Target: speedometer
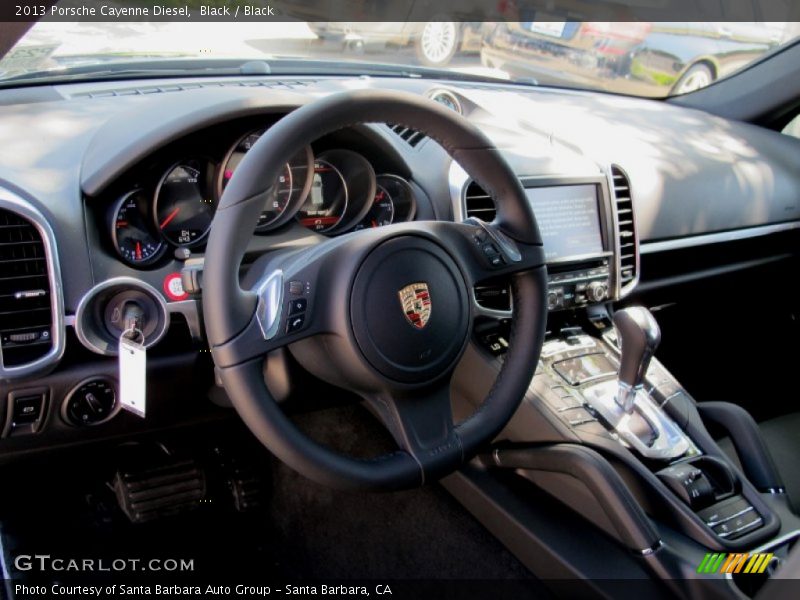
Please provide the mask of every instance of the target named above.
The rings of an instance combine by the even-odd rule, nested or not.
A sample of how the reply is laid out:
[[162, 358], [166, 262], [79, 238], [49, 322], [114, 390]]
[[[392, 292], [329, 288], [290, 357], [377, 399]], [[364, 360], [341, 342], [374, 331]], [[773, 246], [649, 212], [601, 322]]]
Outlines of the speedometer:
[[331, 163], [321, 159], [317, 159], [314, 164], [314, 171], [310, 193], [298, 212], [297, 217], [301, 224], [314, 231], [322, 233], [331, 231], [341, 222], [347, 209], [348, 197], [348, 190], [343, 176], [339, 170]]
[[156, 190], [154, 203], [155, 225], [165, 239], [177, 246], [191, 246], [202, 240], [208, 234], [216, 208], [212, 191], [208, 183], [209, 167], [208, 162], [202, 159], [189, 159], [173, 165], [163, 177]]

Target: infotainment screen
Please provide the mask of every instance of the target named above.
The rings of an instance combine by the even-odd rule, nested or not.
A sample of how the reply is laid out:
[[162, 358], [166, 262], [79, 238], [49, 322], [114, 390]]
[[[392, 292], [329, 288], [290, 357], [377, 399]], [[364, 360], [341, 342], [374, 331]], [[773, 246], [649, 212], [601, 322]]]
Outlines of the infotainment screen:
[[552, 262], [590, 254], [598, 254], [603, 252], [603, 247], [598, 208], [598, 194], [596, 184], [526, 188], [526, 194], [532, 205], [542, 237], [546, 260]]

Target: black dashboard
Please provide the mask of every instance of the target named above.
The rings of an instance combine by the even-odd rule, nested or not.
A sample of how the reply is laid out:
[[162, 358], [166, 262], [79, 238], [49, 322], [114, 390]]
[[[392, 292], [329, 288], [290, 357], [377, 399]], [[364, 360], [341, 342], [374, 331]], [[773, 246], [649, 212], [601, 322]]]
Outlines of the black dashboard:
[[[14, 248], [0, 263], [0, 293], [24, 294], [0, 313], [1, 357], [0, 452], [101, 437], [180, 422], [214, 386], [212, 365], [204, 341], [199, 303], [186, 288], [193, 272], [201, 274], [205, 239], [220, 198], [243, 155], [280, 116], [320, 96], [357, 87], [399, 89], [448, 101], [494, 140], [525, 185], [539, 219], [549, 260], [550, 311], [573, 311], [621, 299], [641, 288], [690, 276], [692, 271], [721, 267], [677, 261], [670, 271], [647, 270], [648, 260], [698, 248], [790, 234], [800, 228], [800, 141], [769, 131], [656, 101], [519, 86], [370, 78], [283, 79], [252, 77], [78, 84], [0, 93], [0, 233], [18, 232], [0, 242]], [[320, 138], [310, 147], [287, 153], [285, 170], [274, 183], [250, 238], [248, 259], [253, 261], [271, 250], [411, 220], [493, 219], [493, 202], [436, 143], [419, 132], [389, 123], [355, 126]], [[113, 392], [119, 315], [133, 298], [149, 310], [147, 344], [152, 350], [153, 415], [146, 423], [111, 410], [85, 419], [70, 401], [86, 382], [105, 381]], [[510, 318], [501, 281], [475, 290], [475, 301], [488, 317]], [[39, 399], [34, 416], [26, 420], [15, 412], [19, 398]], [[32, 250], [16, 249], [24, 241]]]

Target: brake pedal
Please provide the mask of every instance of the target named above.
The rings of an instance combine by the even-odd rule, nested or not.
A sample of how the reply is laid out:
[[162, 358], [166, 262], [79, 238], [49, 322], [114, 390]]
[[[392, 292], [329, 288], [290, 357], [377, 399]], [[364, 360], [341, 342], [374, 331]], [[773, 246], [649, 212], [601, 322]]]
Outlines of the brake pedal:
[[137, 469], [121, 469], [115, 474], [112, 485], [121, 509], [132, 522], [141, 523], [168, 516], [174, 515], [197, 508], [206, 495], [207, 483], [205, 472], [194, 459], [170, 459], [158, 465]]

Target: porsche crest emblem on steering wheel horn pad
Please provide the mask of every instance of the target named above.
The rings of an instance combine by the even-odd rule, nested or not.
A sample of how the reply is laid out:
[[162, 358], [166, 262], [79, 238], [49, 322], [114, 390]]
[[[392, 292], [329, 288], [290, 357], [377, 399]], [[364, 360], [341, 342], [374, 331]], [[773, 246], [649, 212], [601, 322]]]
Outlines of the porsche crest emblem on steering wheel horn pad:
[[417, 329], [423, 329], [427, 324], [430, 318], [432, 309], [432, 304], [430, 294], [427, 283], [423, 282], [408, 285], [399, 290], [398, 294], [402, 307], [403, 311], [408, 322]]

